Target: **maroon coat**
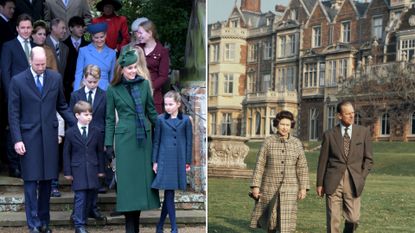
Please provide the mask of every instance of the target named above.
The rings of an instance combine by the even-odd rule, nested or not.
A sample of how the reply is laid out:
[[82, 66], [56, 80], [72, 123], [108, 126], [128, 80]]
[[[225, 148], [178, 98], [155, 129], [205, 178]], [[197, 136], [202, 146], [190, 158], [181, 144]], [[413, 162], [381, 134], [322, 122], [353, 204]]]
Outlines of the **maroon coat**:
[[[164, 48], [160, 42], [157, 42], [156, 46], [153, 51], [146, 55], [147, 66], [149, 70], [151, 78], [152, 83], [152, 87], [154, 90], [153, 94], [154, 102], [156, 109], [157, 113], [159, 114], [163, 113], [163, 99], [162, 88], [164, 84], [168, 81], [169, 63], [169, 53], [168, 49]], [[139, 44], [144, 49], [144, 44]]]

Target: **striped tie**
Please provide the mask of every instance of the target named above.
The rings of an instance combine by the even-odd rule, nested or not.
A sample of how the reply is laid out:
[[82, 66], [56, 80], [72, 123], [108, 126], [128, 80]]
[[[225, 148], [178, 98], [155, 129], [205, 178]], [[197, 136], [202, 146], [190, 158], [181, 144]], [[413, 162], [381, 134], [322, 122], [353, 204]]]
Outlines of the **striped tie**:
[[350, 142], [351, 140], [349, 135], [348, 132], [347, 132], [349, 128], [347, 127], [346, 126], [343, 138], [344, 146], [344, 150], [346, 157], [349, 155], [350, 149]]
[[58, 60], [59, 62], [60, 60], [60, 51], [59, 44], [58, 42], [55, 46], [56, 55]]

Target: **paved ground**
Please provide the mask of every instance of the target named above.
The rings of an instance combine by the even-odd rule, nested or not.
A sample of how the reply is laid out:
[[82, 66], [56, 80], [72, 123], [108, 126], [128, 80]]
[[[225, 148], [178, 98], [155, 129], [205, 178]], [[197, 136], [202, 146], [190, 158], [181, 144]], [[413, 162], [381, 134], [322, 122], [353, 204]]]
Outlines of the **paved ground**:
[[[102, 227], [98, 228], [94, 227], [87, 228], [87, 230], [91, 233], [101, 233], [105, 232], [118, 233], [124, 233], [124, 227], [122, 226], [107, 226], [102, 228]], [[194, 227], [179, 226], [179, 232], [182, 233], [204, 233], [206, 232], [206, 228], [204, 226]], [[28, 229], [25, 227], [0, 227], [0, 233], [27, 233]], [[74, 231], [73, 229], [69, 228], [52, 227], [53, 233], [73, 233]], [[155, 232], [155, 228], [153, 227], [143, 227], [140, 229], [140, 233], [153, 233]], [[170, 232], [170, 228], [166, 228], [164, 232]]]

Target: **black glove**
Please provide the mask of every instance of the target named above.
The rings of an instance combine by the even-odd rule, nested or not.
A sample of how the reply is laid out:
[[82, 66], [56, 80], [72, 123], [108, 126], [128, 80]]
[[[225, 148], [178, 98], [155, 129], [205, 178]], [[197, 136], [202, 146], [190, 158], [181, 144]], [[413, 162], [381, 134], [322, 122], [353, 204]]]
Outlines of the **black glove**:
[[106, 150], [105, 152], [108, 159], [112, 159], [115, 158], [114, 150], [112, 146], [106, 146]]

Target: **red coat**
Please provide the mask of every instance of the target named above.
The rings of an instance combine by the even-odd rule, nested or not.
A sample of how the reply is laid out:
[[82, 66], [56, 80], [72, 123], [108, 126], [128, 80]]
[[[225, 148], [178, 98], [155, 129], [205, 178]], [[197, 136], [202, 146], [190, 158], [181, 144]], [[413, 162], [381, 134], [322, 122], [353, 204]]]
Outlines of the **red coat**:
[[[108, 24], [108, 26], [106, 38], [106, 42], [107, 46], [120, 52], [122, 47], [130, 42], [130, 36], [129, 34], [127, 20], [125, 16], [118, 16], [114, 14], [110, 16], [107, 16], [103, 15], [99, 17], [92, 20], [92, 23], [100, 23], [104, 22]], [[119, 39], [120, 36], [120, 41]]]
[[[156, 110], [159, 114], [163, 113], [163, 99], [162, 88], [164, 84], [168, 81], [169, 63], [169, 53], [168, 49], [164, 48], [160, 42], [157, 42], [156, 46], [153, 51], [146, 55], [146, 60], [148, 69], [150, 73], [152, 83], [152, 87], [154, 90], [153, 94], [154, 102]], [[139, 44], [144, 49], [144, 44]]]

